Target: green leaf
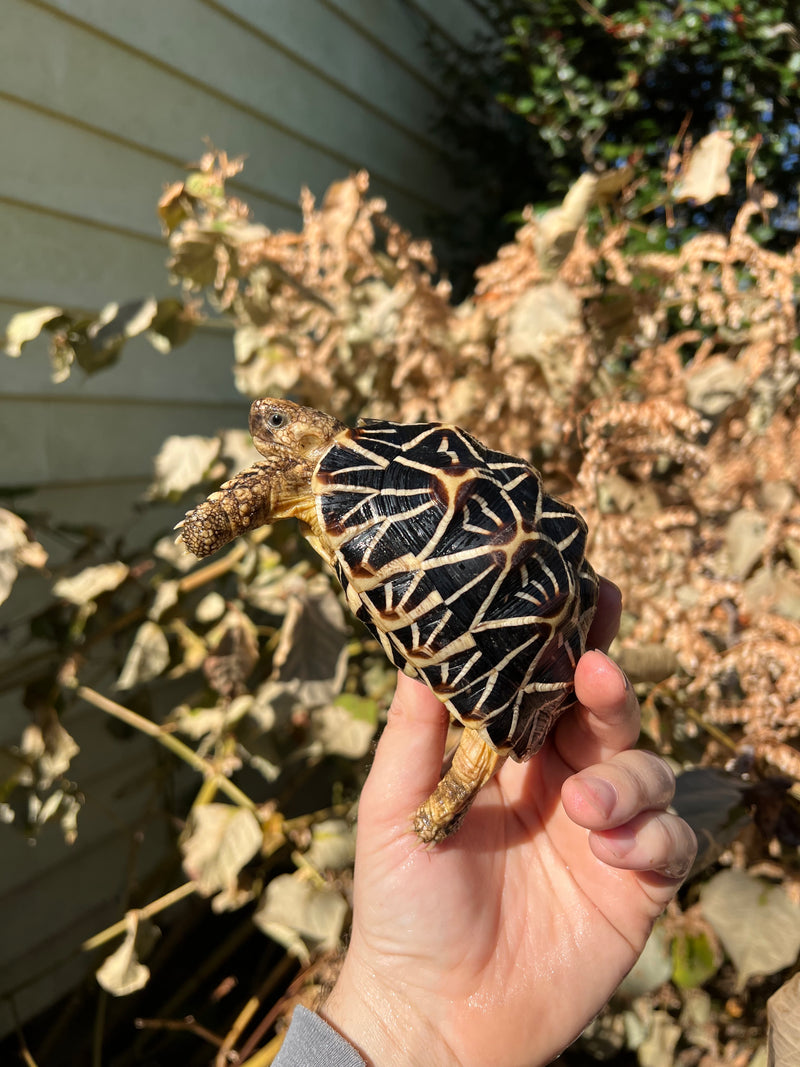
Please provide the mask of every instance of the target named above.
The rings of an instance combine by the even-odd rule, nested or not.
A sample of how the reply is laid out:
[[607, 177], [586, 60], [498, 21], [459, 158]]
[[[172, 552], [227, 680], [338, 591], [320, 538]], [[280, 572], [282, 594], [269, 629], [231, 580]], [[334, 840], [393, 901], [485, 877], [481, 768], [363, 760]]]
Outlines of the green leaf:
[[534, 97], [528, 96], [524, 96], [516, 99], [514, 105], [517, 112], [522, 115], [531, 113], [536, 107], [536, 101]]
[[345, 709], [353, 718], [367, 723], [374, 727], [378, 724], [378, 704], [374, 699], [348, 693], [342, 693], [336, 698], [335, 705]]
[[672, 978], [676, 985], [684, 989], [698, 988], [716, 973], [718, 965], [714, 957], [713, 947], [704, 933], [693, 935], [682, 933], [672, 941]]

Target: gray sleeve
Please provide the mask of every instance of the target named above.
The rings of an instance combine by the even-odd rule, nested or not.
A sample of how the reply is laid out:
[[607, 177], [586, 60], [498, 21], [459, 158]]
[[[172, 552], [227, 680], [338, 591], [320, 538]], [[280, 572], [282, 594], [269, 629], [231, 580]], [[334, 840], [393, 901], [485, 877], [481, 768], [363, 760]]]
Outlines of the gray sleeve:
[[294, 1010], [291, 1023], [278, 1055], [273, 1062], [273, 1067], [365, 1067], [365, 1062], [352, 1046], [319, 1016], [299, 1005]]

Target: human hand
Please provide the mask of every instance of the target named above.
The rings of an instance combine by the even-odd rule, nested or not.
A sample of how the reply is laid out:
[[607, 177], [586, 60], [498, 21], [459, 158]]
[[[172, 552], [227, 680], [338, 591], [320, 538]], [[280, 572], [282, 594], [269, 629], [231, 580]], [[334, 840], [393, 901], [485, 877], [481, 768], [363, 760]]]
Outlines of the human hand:
[[[359, 807], [353, 932], [342, 972], [324, 1010], [325, 1017], [376, 1067], [423, 1065], [427, 1067], [529, 1067], [550, 1062], [601, 1009], [640, 954], [652, 925], [690, 868], [697, 847], [693, 833], [681, 819], [666, 811], [674, 791], [674, 777], [665, 763], [648, 752], [631, 750], [639, 731], [639, 703], [620, 670], [599, 651], [582, 656], [574, 678], [580, 705], [562, 717], [540, 751], [523, 765], [508, 761], [479, 795], [456, 835], [434, 846], [423, 845], [411, 831], [411, 815], [439, 780], [448, 722], [444, 706], [423, 686], [402, 675]], [[605, 581], [588, 644], [607, 649], [620, 621], [620, 597], [615, 587]]]

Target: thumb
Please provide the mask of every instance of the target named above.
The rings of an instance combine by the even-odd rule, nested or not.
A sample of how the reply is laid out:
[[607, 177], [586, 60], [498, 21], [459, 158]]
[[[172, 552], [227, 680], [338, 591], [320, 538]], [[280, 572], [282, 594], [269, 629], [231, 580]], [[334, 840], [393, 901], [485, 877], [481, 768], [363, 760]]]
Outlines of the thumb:
[[383, 833], [391, 835], [410, 832], [414, 812], [435, 788], [441, 775], [449, 718], [448, 712], [440, 700], [423, 684], [400, 673], [394, 698], [388, 712], [387, 723], [377, 747], [375, 758], [359, 802], [359, 831]]

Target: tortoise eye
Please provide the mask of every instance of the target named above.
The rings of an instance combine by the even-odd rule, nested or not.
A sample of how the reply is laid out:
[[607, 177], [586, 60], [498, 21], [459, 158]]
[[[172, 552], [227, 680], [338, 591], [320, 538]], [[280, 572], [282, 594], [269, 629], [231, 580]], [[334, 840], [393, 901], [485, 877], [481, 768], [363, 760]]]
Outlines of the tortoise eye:
[[284, 414], [277, 412], [272, 412], [267, 419], [268, 426], [272, 429], [279, 429], [286, 424], [286, 417]]

